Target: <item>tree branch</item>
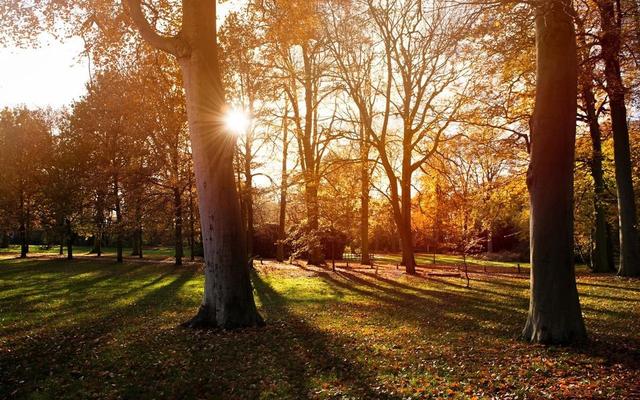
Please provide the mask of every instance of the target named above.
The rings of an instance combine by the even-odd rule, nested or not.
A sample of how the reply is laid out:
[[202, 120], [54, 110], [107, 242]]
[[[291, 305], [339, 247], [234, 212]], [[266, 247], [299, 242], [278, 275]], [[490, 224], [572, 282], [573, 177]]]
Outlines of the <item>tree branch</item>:
[[147, 42], [154, 47], [169, 53], [179, 58], [184, 57], [189, 54], [188, 45], [177, 36], [164, 36], [158, 33], [155, 29], [147, 20], [142, 10], [141, 0], [126, 0], [128, 7], [129, 14], [142, 37]]

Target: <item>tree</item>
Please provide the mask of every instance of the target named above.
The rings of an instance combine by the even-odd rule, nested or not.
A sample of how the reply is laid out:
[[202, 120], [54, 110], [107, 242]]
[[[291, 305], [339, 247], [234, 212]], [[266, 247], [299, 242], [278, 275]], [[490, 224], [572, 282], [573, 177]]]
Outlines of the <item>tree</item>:
[[[590, 56], [592, 44], [587, 41], [586, 23], [588, 19], [582, 15], [577, 15], [576, 20], [578, 45], [579, 73], [579, 93], [585, 121], [588, 125], [592, 148], [592, 155], [589, 165], [594, 186], [593, 195], [593, 205], [594, 211], [593, 222], [594, 228], [593, 239], [594, 245], [591, 252], [592, 268], [594, 272], [608, 272], [614, 269], [609, 226], [607, 222], [607, 215], [605, 193], [606, 189], [605, 185], [603, 165], [602, 134], [599, 119], [603, 107], [597, 104], [594, 81], [595, 59]], [[588, 10], [583, 12], [588, 15]]]
[[620, 55], [623, 37], [621, 32], [622, 16], [619, 8], [613, 0], [597, 0], [597, 4], [600, 16], [602, 57], [605, 67], [606, 90], [609, 97], [614, 148], [616, 186], [618, 198], [618, 202], [620, 245], [620, 265], [618, 273], [622, 276], [640, 276], [640, 243], [638, 239], [637, 213], [632, 181], [629, 133], [625, 100], [625, 89], [621, 74]]
[[130, 14], [142, 37], [153, 46], [174, 55], [181, 67], [186, 95], [187, 112], [193, 155], [196, 183], [200, 200], [199, 205], [203, 236], [205, 269], [205, 284], [203, 301], [196, 316], [185, 324], [190, 327], [212, 327], [233, 328], [262, 325], [263, 321], [256, 308], [250, 283], [247, 253], [242, 227], [238, 196], [233, 175], [233, 155], [235, 151], [235, 137], [224, 130], [225, 95], [218, 63], [216, 43], [216, 0], [195, 0], [183, 2], [180, 35], [165, 36], [158, 33], [145, 17], [140, 0], [127, 0]]
[[536, 7], [537, 67], [536, 99], [531, 132], [531, 158], [527, 178], [530, 196], [531, 214], [531, 290], [528, 316], [522, 335], [525, 340], [548, 344], [577, 342], [585, 338], [586, 334], [576, 286], [573, 256], [573, 170], [576, 128], [577, 68], [576, 40], [570, 0], [547, 0]]
[[[466, 14], [450, 11], [444, 3], [436, 2], [427, 10], [421, 1], [404, 1], [382, 2], [369, 0], [363, 6], [369, 21], [364, 22], [371, 31], [363, 41], [354, 40], [352, 28], [359, 21], [350, 8], [345, 7], [341, 14], [333, 13], [339, 39], [332, 49], [341, 78], [359, 113], [360, 118], [372, 145], [376, 150], [389, 187], [387, 197], [391, 205], [401, 244], [402, 262], [408, 274], [415, 274], [413, 226], [411, 217], [412, 201], [412, 178], [436, 152], [441, 142], [451, 135], [449, 131], [465, 102], [463, 78], [468, 66], [457, 58], [463, 32], [468, 22]], [[385, 78], [374, 80], [372, 73], [377, 73]], [[380, 42], [379, 46], [371, 46], [374, 41]]]
[[260, 56], [260, 45], [263, 40], [257, 33], [255, 27], [258, 23], [256, 15], [246, 10], [242, 13], [232, 12], [226, 19], [219, 33], [219, 42], [222, 55], [225, 86], [227, 90], [228, 100], [233, 103], [237, 113], [243, 113], [247, 121], [227, 121], [239, 125], [248, 125], [235, 127], [239, 136], [238, 157], [237, 161], [239, 170], [244, 182], [240, 182], [241, 203], [246, 229], [247, 252], [250, 256], [254, 256], [253, 245], [253, 238], [255, 234], [254, 202], [255, 192], [254, 181], [256, 165], [256, 156], [267, 141], [263, 139], [266, 133], [261, 119], [269, 102], [264, 100], [269, 98], [266, 89], [274, 89], [264, 84], [270, 81], [261, 78], [268, 74], [268, 68]]
[[50, 123], [43, 111], [31, 111], [25, 108], [18, 108], [13, 110], [5, 109], [0, 112], [0, 134], [2, 146], [3, 182], [6, 191], [3, 195], [4, 199], [3, 203], [9, 212], [12, 225], [17, 226], [21, 248], [20, 257], [25, 259], [29, 250], [30, 232], [36, 221], [35, 216], [42, 196], [41, 183], [43, 176], [43, 167], [48, 163], [47, 159], [52, 146]]

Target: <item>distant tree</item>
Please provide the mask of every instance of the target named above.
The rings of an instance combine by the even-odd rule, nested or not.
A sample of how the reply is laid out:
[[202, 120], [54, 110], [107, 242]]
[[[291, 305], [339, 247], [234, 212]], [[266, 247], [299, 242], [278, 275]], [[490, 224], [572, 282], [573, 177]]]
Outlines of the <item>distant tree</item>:
[[[274, 81], [266, 78], [270, 71], [261, 52], [261, 47], [264, 41], [260, 30], [255, 29], [259, 21], [258, 15], [248, 8], [238, 12], [233, 12], [228, 15], [219, 33], [223, 75], [228, 100], [236, 110], [233, 111], [240, 116], [244, 115], [247, 121], [238, 121], [234, 123], [248, 125], [233, 127], [242, 132], [234, 132], [239, 135], [238, 158], [237, 163], [242, 180], [240, 184], [241, 203], [246, 230], [247, 251], [250, 257], [255, 255], [253, 249], [253, 238], [255, 234], [254, 199], [256, 190], [254, 182], [258, 166], [257, 156], [268, 142], [269, 130], [265, 119], [267, 112], [275, 98], [275, 90], [270, 84]], [[227, 125], [235, 122], [227, 120]]]
[[59, 234], [61, 252], [65, 243], [67, 248], [67, 259], [73, 259], [73, 242], [78, 235], [78, 225], [85, 223], [85, 212], [91, 205], [90, 197], [87, 191], [91, 168], [90, 159], [90, 152], [84, 141], [80, 141], [71, 130], [69, 113], [64, 113], [58, 119], [58, 134], [54, 136], [51, 145], [51, 156], [49, 162], [43, 168], [42, 192], [46, 207]]
[[[450, 129], [466, 101], [462, 79], [467, 67], [461, 60], [456, 64], [455, 60], [462, 42], [462, 34], [468, 21], [464, 13], [450, 10], [443, 3], [435, 2], [428, 11], [421, 1], [389, 2], [368, 1], [363, 6], [370, 24], [369, 40], [379, 41], [381, 45], [370, 52], [348, 46], [352, 36], [349, 29], [358, 20], [349, 7], [344, 7], [342, 15], [334, 12], [341, 34], [340, 48], [334, 49], [341, 75], [349, 94], [356, 106], [371, 143], [379, 155], [379, 162], [390, 187], [382, 191], [391, 204], [402, 247], [402, 262], [408, 274], [415, 274], [414, 243], [412, 220], [412, 178], [436, 152], [441, 142], [451, 135]], [[373, 80], [371, 73], [378, 74], [384, 78]], [[372, 49], [366, 42], [359, 45]]]
[[598, 43], [588, 39], [594, 36], [588, 34], [588, 26], [593, 13], [589, 7], [590, 3], [584, 3], [585, 9], [577, 9], [576, 18], [579, 70], [579, 98], [584, 121], [587, 123], [592, 147], [592, 153], [589, 165], [593, 182], [593, 245], [591, 249], [591, 264], [594, 272], [608, 272], [614, 269], [610, 228], [607, 221], [606, 189], [604, 176], [603, 163], [602, 135], [600, 119], [604, 106], [604, 100], [599, 102], [596, 96], [596, 79], [595, 72], [597, 59], [592, 57], [593, 49]]
[[21, 248], [20, 257], [25, 259], [29, 250], [30, 233], [36, 221], [37, 210], [41, 206], [42, 192], [43, 169], [49, 163], [48, 159], [52, 149], [51, 121], [43, 111], [31, 111], [25, 108], [17, 108], [12, 110], [6, 108], [0, 112], [0, 142], [2, 146], [0, 157], [2, 169], [3, 186], [2, 201], [4, 208], [5, 219], [13, 226], [13, 230], [18, 232]]

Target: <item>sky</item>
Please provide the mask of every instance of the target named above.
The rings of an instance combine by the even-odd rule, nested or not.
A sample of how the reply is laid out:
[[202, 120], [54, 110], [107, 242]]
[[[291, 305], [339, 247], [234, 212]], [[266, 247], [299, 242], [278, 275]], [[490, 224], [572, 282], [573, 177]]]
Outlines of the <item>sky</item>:
[[[81, 38], [73, 38], [62, 42], [55, 39], [49, 34], [44, 33], [39, 36], [40, 48], [18, 48], [14, 47], [4, 48], [0, 47], [0, 108], [25, 105], [29, 108], [35, 108], [46, 107], [59, 108], [70, 103], [84, 94], [86, 90], [85, 86], [89, 79], [89, 67], [87, 59], [80, 56], [84, 46]], [[233, 2], [219, 5], [218, 14], [219, 19], [218, 26], [230, 10], [239, 8], [242, 2]]]
[[0, 108], [24, 105], [30, 108], [45, 107], [49, 106], [57, 108], [67, 104], [80, 97], [85, 91], [85, 84], [89, 78], [88, 64], [86, 58], [79, 57], [84, 47], [81, 38], [74, 38], [64, 42], [57, 41], [50, 34], [41, 34], [39, 48], [0, 48]]

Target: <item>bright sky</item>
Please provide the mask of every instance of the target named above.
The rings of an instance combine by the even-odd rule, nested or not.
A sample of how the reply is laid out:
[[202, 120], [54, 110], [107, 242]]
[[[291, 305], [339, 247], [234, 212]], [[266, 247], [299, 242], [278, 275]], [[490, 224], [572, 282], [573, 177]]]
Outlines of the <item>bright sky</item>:
[[31, 108], [50, 106], [56, 108], [69, 103], [84, 93], [89, 74], [87, 60], [79, 57], [83, 49], [83, 41], [79, 38], [75, 38], [62, 43], [47, 34], [43, 34], [40, 39], [41, 47], [33, 49], [9, 48], [0, 48], [0, 109], [8, 106], [25, 105]]
[[[55, 40], [50, 34], [41, 34], [40, 39], [41, 47], [24, 49], [12, 47], [8, 48], [0, 48], [0, 109], [8, 106], [25, 105], [30, 108], [45, 107], [49, 106], [56, 108], [69, 104], [85, 93], [85, 85], [89, 78], [88, 60], [80, 56], [84, 46], [81, 38], [75, 38], [62, 42]], [[218, 5], [218, 26], [230, 10], [240, 7], [242, 0]]]

